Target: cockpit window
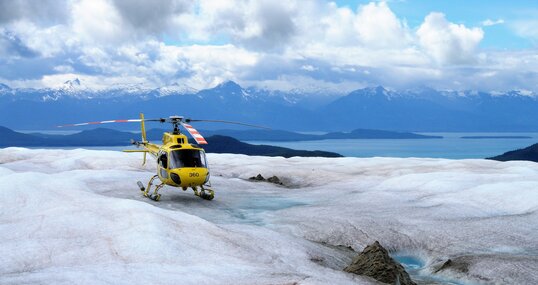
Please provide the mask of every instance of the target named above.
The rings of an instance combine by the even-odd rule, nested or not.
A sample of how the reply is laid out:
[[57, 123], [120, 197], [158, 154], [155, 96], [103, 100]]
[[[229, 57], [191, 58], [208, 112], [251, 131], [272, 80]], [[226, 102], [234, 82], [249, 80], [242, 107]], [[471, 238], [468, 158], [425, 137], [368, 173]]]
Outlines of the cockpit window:
[[202, 150], [185, 149], [182, 150], [175, 150], [170, 152], [170, 168], [191, 167], [206, 167], [206, 159], [205, 154]]
[[168, 163], [167, 156], [166, 152], [163, 152], [158, 158], [158, 162], [161, 167], [166, 168], [168, 167]]

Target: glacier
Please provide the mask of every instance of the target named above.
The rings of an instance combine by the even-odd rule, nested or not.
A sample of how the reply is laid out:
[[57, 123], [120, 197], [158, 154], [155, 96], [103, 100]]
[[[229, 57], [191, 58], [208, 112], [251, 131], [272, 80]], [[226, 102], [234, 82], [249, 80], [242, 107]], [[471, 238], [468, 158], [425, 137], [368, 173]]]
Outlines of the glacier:
[[[226, 154], [208, 154], [216, 200], [205, 201], [179, 189], [163, 187], [161, 202], [155, 202], [142, 197], [135, 181], [147, 182], [155, 170], [153, 162], [141, 167], [141, 156], [114, 151], [7, 148], [0, 151], [0, 284], [314, 284], [378, 284], [375, 280], [341, 271], [354, 255], [376, 239], [396, 256], [409, 257], [420, 261], [419, 275], [434, 276], [439, 284], [532, 284], [538, 282], [538, 164], [530, 162], [501, 162], [478, 159], [460, 160], [416, 158], [301, 158], [261, 157]], [[463, 260], [469, 265], [466, 272], [446, 270], [434, 274], [435, 268], [448, 259]], [[285, 186], [247, 180], [259, 173], [266, 177], [277, 175]]]

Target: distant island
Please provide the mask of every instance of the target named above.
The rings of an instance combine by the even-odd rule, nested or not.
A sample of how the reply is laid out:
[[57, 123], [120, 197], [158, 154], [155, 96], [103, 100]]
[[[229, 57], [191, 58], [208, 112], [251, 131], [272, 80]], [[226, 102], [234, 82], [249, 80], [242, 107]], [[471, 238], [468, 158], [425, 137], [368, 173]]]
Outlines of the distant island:
[[459, 138], [466, 139], [529, 139], [533, 137], [529, 136], [463, 136]]
[[[0, 127], [0, 147], [8, 147], [12, 146], [27, 147], [71, 147], [100, 146], [128, 146], [131, 139], [139, 139], [139, 134], [102, 128], [81, 131], [81, 132], [69, 135], [53, 135], [38, 133], [27, 134], [16, 132], [8, 128]], [[202, 146], [208, 153], [228, 153], [267, 156], [276, 156], [291, 157], [295, 156], [312, 157], [342, 157], [342, 155], [333, 152], [297, 150], [281, 147], [265, 145], [254, 145], [241, 142], [239, 140], [226, 136], [214, 135], [206, 138], [209, 144]], [[157, 138], [157, 132], [153, 129], [148, 139], [153, 140], [160, 140], [162, 136], [162, 130]]]
[[291, 157], [295, 156], [308, 157], [344, 157], [338, 153], [323, 151], [315, 151], [297, 150], [281, 147], [266, 145], [254, 145], [242, 142], [234, 138], [226, 136], [214, 135], [206, 139], [209, 144], [201, 146], [209, 153], [232, 153], [250, 155], [273, 156]]
[[525, 148], [506, 152], [504, 154], [488, 158], [487, 159], [495, 160], [500, 161], [524, 160], [529, 161], [538, 162], [538, 143]]
[[[309, 141], [335, 139], [440, 139], [444, 137], [440, 136], [423, 135], [407, 132], [402, 132], [367, 129], [357, 129], [350, 132], [333, 132], [325, 134], [306, 134], [288, 131], [278, 130], [234, 130], [226, 129], [224, 130], [218, 130], [214, 131], [210, 130], [205, 130], [201, 133], [208, 135], [222, 135], [232, 137], [242, 141], [277, 141], [281, 142], [298, 141]], [[162, 134], [162, 130], [155, 131]]]

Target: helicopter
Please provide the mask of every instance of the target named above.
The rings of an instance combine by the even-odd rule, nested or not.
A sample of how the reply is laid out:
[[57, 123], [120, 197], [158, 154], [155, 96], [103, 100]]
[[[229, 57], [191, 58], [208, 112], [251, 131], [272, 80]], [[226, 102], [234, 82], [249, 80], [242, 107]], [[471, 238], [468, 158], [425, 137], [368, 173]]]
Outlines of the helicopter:
[[[204, 137], [193, 127], [188, 123], [193, 122], [212, 122], [234, 124], [267, 129], [266, 127], [259, 126], [237, 122], [218, 120], [198, 120], [186, 118], [182, 116], [170, 116], [167, 118], [149, 119], [145, 119], [143, 113], [140, 113], [140, 119], [113, 120], [62, 125], [56, 127], [70, 127], [101, 124], [139, 122], [141, 123], [141, 141], [137, 141], [131, 140], [131, 144], [143, 149], [129, 150], [124, 150], [124, 152], [133, 153], [143, 153], [143, 166], [146, 162], [146, 157], [148, 153], [154, 157], [157, 163], [157, 173], [149, 181], [146, 186], [141, 181], [137, 181], [137, 184], [144, 196], [158, 202], [161, 197], [159, 190], [166, 185], [181, 188], [184, 192], [189, 188], [193, 189], [194, 195], [206, 200], [212, 200], [216, 193], [211, 189], [210, 174], [204, 149], [198, 145], [208, 144]], [[146, 137], [145, 122], [172, 123], [172, 132], [163, 132], [162, 145], [149, 142]], [[180, 132], [180, 125], [186, 130], [198, 144], [190, 144], [186, 135]], [[161, 182], [157, 185], [153, 185], [156, 178]]]

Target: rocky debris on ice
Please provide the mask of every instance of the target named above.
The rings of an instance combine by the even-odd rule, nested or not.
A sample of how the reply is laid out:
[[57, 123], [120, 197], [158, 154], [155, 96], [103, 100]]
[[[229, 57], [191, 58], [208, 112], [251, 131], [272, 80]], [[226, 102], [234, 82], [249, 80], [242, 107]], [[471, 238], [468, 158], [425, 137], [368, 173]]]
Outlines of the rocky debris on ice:
[[249, 180], [254, 181], [260, 181], [267, 182], [279, 185], [284, 185], [281, 181], [277, 176], [273, 176], [269, 178], [265, 179], [261, 174], [259, 174], [256, 176], [250, 177]]
[[417, 285], [411, 279], [409, 275], [405, 270], [403, 266], [390, 257], [387, 250], [381, 246], [381, 244], [376, 240], [373, 244], [369, 245], [357, 256], [353, 260], [351, 264], [344, 269], [344, 271], [360, 275], [363, 275], [371, 277], [381, 282], [390, 284]]
[[434, 273], [437, 273], [444, 270], [452, 270], [464, 273], [468, 273], [469, 269], [469, 263], [464, 260], [460, 260], [459, 262], [455, 262], [451, 259], [449, 259], [445, 262], [434, 271]]
[[[470, 278], [474, 279], [478, 282], [490, 284], [495, 282], [490, 278], [481, 274], [475, 274], [476, 269], [481, 267], [488, 271], [494, 270], [495, 266], [488, 265], [484, 267], [481, 263], [489, 262], [493, 260], [498, 263], [502, 264], [507, 258], [504, 256], [500, 256], [488, 254], [479, 254], [477, 255], [464, 255], [450, 258], [444, 262], [440, 262], [432, 265], [433, 272], [434, 274], [454, 276], [459, 276], [459, 278]], [[529, 256], [529, 260], [536, 260], [536, 257]], [[533, 267], [529, 261], [525, 266]], [[500, 282], [504, 284], [506, 282]]]

